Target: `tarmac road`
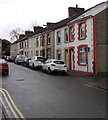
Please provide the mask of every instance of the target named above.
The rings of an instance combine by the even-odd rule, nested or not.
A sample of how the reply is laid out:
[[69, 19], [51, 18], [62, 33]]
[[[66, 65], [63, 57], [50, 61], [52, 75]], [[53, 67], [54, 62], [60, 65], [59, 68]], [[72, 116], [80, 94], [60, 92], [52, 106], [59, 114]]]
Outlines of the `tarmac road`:
[[25, 118], [36, 118], [106, 118], [106, 93], [83, 85], [88, 81], [93, 81], [92, 77], [86, 77], [74, 76], [57, 74], [50, 75], [46, 73], [44, 73], [38, 70], [34, 70], [18, 65], [13, 64], [15, 63], [9, 63], [10, 71], [10, 75], [8, 76], [3, 76], [2, 81], [2, 88], [3, 88], [8, 91], [13, 100], [15, 104], [19, 109], [22, 114], [23, 114]]

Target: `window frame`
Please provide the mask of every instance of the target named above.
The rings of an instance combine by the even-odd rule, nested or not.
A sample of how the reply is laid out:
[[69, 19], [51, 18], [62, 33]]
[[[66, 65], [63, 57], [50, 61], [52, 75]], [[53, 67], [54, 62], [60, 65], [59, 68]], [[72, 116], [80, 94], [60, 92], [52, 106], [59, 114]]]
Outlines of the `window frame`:
[[[70, 25], [69, 28], [69, 42], [73, 42], [75, 39], [75, 25]], [[71, 39], [70, 34], [71, 36], [70, 32], [70, 28], [73, 28], [73, 32], [74, 36], [73, 34], [73, 39]]]
[[50, 45], [51, 43], [51, 37], [49, 32], [47, 35], [47, 45]]
[[80, 53], [80, 48], [84, 47], [82, 48], [87, 47], [89, 46], [87, 45], [80, 45], [76, 48], [78, 48], [78, 65], [81, 66], [87, 66], [88, 62], [88, 56], [87, 52], [85, 52], [86, 56], [85, 59], [86, 57], [86, 63], [82, 63], [80, 62], [81, 58], [81, 53], [80, 55], [81, 51]]
[[[64, 43], [68, 43], [68, 28], [65, 28], [64, 31]], [[66, 31], [67, 29], [67, 33]], [[66, 34], [67, 34], [67, 35], [66, 36]]]
[[[78, 40], [85, 40], [87, 36], [87, 27], [86, 23], [87, 21], [85, 19], [84, 21], [80, 21], [78, 24]], [[84, 24], [84, 36], [82, 38], [81, 35], [81, 24]]]
[[[56, 32], [56, 37], [57, 37], [56, 41], [57, 40], [56, 42], [58, 46], [58, 44], [61, 44], [61, 31], [58, 31]], [[58, 37], [59, 37], [60, 40], [58, 40]], [[60, 36], [58, 36], [58, 32]], [[59, 43], [58, 41], [60, 41]]]

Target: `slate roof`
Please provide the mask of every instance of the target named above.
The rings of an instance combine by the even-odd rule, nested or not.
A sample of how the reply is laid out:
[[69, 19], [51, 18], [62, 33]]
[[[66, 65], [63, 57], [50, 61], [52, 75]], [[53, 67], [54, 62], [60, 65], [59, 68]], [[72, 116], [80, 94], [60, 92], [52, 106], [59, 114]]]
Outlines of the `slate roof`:
[[72, 16], [62, 20], [54, 24], [40, 30], [35, 32], [20, 39], [19, 39], [13, 43], [13, 44], [27, 39], [37, 34], [46, 32], [47, 31], [51, 30], [55, 30], [59, 28], [63, 27], [69, 24], [71, 24], [71, 23], [83, 18], [85, 18], [89, 16], [94, 16], [108, 7], [108, 1], [104, 2], [103, 2], [99, 4], [95, 5], [95, 6], [88, 9], [81, 14], [76, 14]]
[[70, 22], [71, 23], [81, 19], [85, 18], [89, 16], [95, 16], [96, 15], [107, 8], [108, 8], [108, 1], [104, 2], [103, 2], [94, 6], [95, 7], [91, 7], [91, 8], [87, 10], [82, 14], [75, 19]]

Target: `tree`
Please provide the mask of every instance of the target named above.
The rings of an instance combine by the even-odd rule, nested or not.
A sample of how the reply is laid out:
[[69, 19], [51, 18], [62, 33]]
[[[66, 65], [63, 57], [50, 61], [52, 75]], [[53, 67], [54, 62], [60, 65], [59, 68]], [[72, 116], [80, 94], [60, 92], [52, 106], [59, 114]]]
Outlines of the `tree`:
[[10, 33], [10, 40], [12, 43], [19, 39], [20, 34], [24, 33], [23, 29], [22, 31], [21, 28], [15, 28], [17, 29], [13, 29]]

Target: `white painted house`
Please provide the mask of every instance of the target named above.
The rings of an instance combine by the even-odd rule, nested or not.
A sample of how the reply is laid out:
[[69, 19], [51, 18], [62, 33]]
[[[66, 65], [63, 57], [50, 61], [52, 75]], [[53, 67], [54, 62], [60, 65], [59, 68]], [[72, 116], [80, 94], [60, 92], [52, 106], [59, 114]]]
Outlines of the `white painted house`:
[[79, 72], [96, 75], [100, 72], [106, 72], [106, 66], [107, 68], [106, 59], [106, 48], [108, 48], [108, 38], [106, 32], [106, 26], [108, 22], [108, 19], [106, 19], [106, 12], [108, 9], [108, 2], [103, 2], [93, 7], [86, 11], [81, 15], [69, 23], [69, 69], [73, 71]]

